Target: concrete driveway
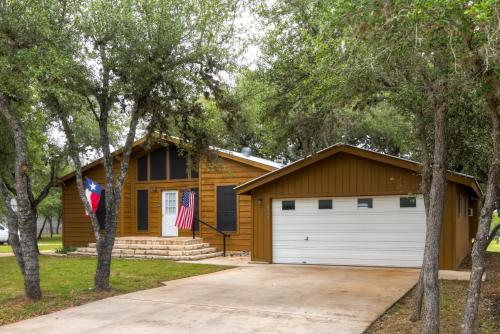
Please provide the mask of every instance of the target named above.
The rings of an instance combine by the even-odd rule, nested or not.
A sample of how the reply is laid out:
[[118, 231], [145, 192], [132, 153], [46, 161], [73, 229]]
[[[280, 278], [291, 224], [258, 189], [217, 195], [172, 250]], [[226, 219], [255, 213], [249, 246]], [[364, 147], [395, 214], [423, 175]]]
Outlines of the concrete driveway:
[[307, 266], [260, 265], [238, 268], [216, 273], [168, 282], [162, 287], [110, 298], [2, 327], [0, 333], [33, 334], [63, 333], [67, 334], [86, 333], [98, 334], [131, 333], [173, 333], [177, 334], [192, 333], [214, 334], [239, 333], [361, 333], [388, 308], [407, 292], [416, 282], [419, 271], [410, 269], [388, 269]]

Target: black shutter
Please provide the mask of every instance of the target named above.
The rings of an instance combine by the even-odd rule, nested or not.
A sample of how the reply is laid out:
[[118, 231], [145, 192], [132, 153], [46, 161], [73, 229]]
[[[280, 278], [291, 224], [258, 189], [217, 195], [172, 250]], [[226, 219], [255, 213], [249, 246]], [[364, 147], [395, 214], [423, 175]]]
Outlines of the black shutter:
[[191, 191], [194, 192], [194, 204], [195, 202], [194, 211], [194, 218], [195, 230], [198, 231], [199, 229], [199, 220], [198, 222], [199, 216], [199, 189], [197, 188], [192, 188]]
[[236, 197], [236, 193], [234, 189], [235, 185], [231, 185], [229, 186], [221, 186], [217, 187], [217, 227], [222, 231], [229, 232], [233, 232], [237, 231], [237, 216]]
[[148, 155], [145, 155], [137, 159], [137, 180], [140, 181], [147, 181], [148, 177]]
[[101, 192], [101, 196], [100, 198], [98, 207], [95, 213], [97, 217], [99, 225], [101, 230], [104, 230], [105, 228], [106, 207], [106, 205], [105, 190], [103, 189]]
[[137, 190], [137, 230], [142, 231], [147, 231], [148, 229], [148, 190]]
[[169, 149], [170, 149], [169, 161], [170, 165], [170, 179], [188, 179], [187, 170], [187, 162], [185, 158], [180, 155], [176, 146], [170, 145]]
[[166, 149], [162, 147], [150, 153], [150, 180], [165, 180], [167, 177], [166, 153]]

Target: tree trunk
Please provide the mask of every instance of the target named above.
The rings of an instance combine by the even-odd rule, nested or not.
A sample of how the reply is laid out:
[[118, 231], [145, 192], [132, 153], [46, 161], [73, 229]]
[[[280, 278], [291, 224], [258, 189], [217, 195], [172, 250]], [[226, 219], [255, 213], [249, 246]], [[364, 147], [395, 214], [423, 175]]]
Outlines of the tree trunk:
[[499, 85], [492, 84], [486, 96], [486, 105], [490, 114], [492, 122], [493, 155], [488, 175], [485, 198], [481, 213], [481, 217], [471, 255], [472, 263], [468, 294], [465, 309], [462, 325], [462, 334], [473, 334], [479, 305], [480, 292], [482, 283], [482, 279], [485, 269], [485, 264], [486, 249], [490, 241], [489, 231], [491, 223], [493, 211], [495, 208], [497, 185], [500, 166], [500, 117], [499, 110], [500, 100], [498, 96]]
[[20, 219], [21, 246], [24, 264], [24, 284], [26, 297], [34, 301], [40, 300], [42, 296], [40, 285], [39, 266], [38, 256], [39, 254], [37, 244], [36, 233], [33, 233], [32, 224], [36, 224], [36, 215], [32, 211], [28, 216]]
[[118, 214], [120, 206], [122, 186], [127, 172], [139, 117], [139, 105], [136, 103], [131, 113], [131, 118], [128, 132], [122, 155], [122, 160], [119, 174], [115, 181], [113, 169], [113, 163], [114, 159], [110, 151], [107, 118], [109, 112], [108, 99], [100, 97], [100, 116], [98, 116], [96, 110], [91, 110], [99, 123], [101, 148], [102, 148], [106, 183], [104, 188], [106, 189], [105, 197], [100, 200], [106, 200], [105, 231], [102, 233], [95, 214], [91, 209], [90, 205], [86, 199], [82, 173], [81, 163], [74, 133], [69, 122], [69, 117], [67, 112], [55, 96], [50, 96], [50, 103], [57, 113], [61, 121], [67, 138], [70, 155], [75, 165], [77, 187], [80, 198], [90, 216], [96, 241], [97, 261], [98, 261], [94, 280], [96, 290], [110, 290], [109, 279], [111, 268], [111, 255], [114, 244]]
[[48, 217], [45, 217], [44, 221], [43, 222], [42, 226], [38, 234], [38, 238], [36, 239], [40, 240], [44, 229], [47, 221]]
[[54, 237], [53, 236], [53, 226], [52, 217], [49, 217], [48, 223], [49, 221], [50, 234], [50, 238]]
[[61, 224], [62, 216], [60, 212], [58, 214], [56, 229], [56, 234], [59, 234], [60, 224]]
[[12, 209], [11, 204], [12, 196], [10, 192], [5, 185], [2, 179], [0, 177], [0, 196], [3, 200], [7, 211], [7, 223], [9, 231], [9, 243], [12, 248], [18, 265], [22, 274], [24, 275], [24, 263], [20, 241], [18, 233], [19, 228], [18, 227], [17, 215]]
[[[423, 111], [419, 113], [418, 135], [422, 152], [422, 171], [420, 188], [424, 199], [424, 205], [426, 216], [426, 226], [430, 225], [429, 224], [430, 190], [432, 180], [431, 157], [427, 142], [430, 135], [427, 129], [425, 116]], [[414, 322], [421, 319], [424, 289], [423, 282], [424, 275], [423, 274], [423, 265], [422, 267], [415, 290], [413, 312], [410, 318], [410, 321]]]
[[132, 146], [134, 140], [139, 117], [140, 102], [136, 101], [135, 105], [132, 112], [129, 129], [123, 151], [119, 174], [115, 182], [113, 170], [113, 159], [109, 147], [109, 139], [107, 118], [102, 115], [99, 121], [101, 145], [103, 149], [104, 164], [106, 179], [106, 189], [108, 189], [105, 194], [106, 205], [105, 234], [96, 245], [100, 246], [96, 248], [98, 255], [97, 259], [98, 261], [95, 277], [95, 286], [96, 290], [110, 290], [109, 280], [111, 269], [111, 256], [114, 245], [116, 233], [116, 229], [121, 200], [121, 195], [123, 183], [128, 170]]
[[436, 334], [439, 330], [439, 283], [438, 279], [440, 244], [441, 231], [443, 216], [444, 198], [446, 186], [447, 158], [447, 144], [448, 112], [445, 100], [445, 82], [441, 81], [436, 84], [434, 91], [434, 100], [436, 113], [435, 118], [434, 149], [434, 162], [432, 168], [432, 181], [430, 191], [430, 198], [429, 215], [426, 233], [426, 240], [424, 252], [423, 269], [423, 284], [424, 288], [422, 322], [422, 332], [428, 334]]
[[26, 137], [20, 122], [13, 113], [10, 108], [10, 101], [0, 92], [0, 112], [6, 120], [13, 137], [16, 155], [15, 156], [15, 174], [14, 178], [15, 182], [17, 209], [16, 213], [20, 234], [20, 242], [24, 266], [24, 275], [25, 291], [26, 297], [32, 300], [37, 301], [41, 299], [41, 295], [38, 259], [38, 251], [36, 239], [36, 207], [31, 206], [35, 200], [32, 193], [29, 175], [29, 168], [28, 147]]

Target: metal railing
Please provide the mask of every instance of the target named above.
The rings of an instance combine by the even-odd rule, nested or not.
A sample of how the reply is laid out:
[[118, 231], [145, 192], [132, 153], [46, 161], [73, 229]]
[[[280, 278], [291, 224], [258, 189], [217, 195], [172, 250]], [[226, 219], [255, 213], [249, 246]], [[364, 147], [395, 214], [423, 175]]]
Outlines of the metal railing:
[[222, 235], [223, 239], [223, 255], [225, 258], [226, 254], [226, 238], [230, 238], [230, 235], [225, 233], [221, 231], [217, 228], [210, 225], [204, 222], [197, 218], [194, 218], [194, 220], [192, 226], [192, 236], [194, 240], [195, 238], [196, 229], [195, 231], [196, 223], [195, 225], [196, 220], [199, 224], [199, 228], [201, 231], [201, 223], [202, 224], [208, 227], [213, 230]]

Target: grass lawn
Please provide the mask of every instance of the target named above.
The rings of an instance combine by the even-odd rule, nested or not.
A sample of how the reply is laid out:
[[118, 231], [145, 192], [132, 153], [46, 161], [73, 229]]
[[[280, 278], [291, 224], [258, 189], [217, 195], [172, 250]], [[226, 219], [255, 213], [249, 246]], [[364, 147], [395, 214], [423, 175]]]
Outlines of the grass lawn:
[[231, 267], [199, 264], [188, 264], [162, 260], [141, 260], [113, 259], [112, 266], [111, 283], [113, 290], [109, 292], [96, 292], [92, 290], [96, 263], [96, 258], [66, 257], [53, 257], [40, 255], [41, 279], [43, 294], [42, 301], [35, 303], [26, 301], [23, 296], [23, 280], [13, 257], [6, 257], [0, 258], [0, 325], [9, 323], [47, 313], [111, 296], [160, 286], [161, 282], [224, 270]]
[[500, 252], [500, 243], [497, 243], [494, 239], [493, 242], [489, 245], [488, 250], [490, 252]]
[[[42, 235], [42, 236], [41, 240], [38, 240], [38, 244], [39, 248], [40, 251], [49, 250], [53, 250], [62, 246], [61, 235], [54, 235], [51, 239], [49, 235]], [[5, 245], [0, 245], [0, 253], [12, 253], [12, 249], [10, 245], [4, 244]]]
[[[476, 333], [481, 334], [500, 334], [500, 253], [487, 253], [487, 265], [486, 280], [483, 284], [482, 290], [480, 307]], [[459, 333], [468, 286], [468, 282], [464, 281], [446, 281], [442, 280], [440, 283], [441, 301], [440, 306], [440, 333]], [[413, 292], [410, 292], [390, 309], [369, 328], [366, 334], [385, 333], [402, 333], [407, 334], [420, 333], [420, 323], [413, 323], [408, 320], [411, 314], [413, 298]], [[466, 261], [463, 265], [463, 269], [470, 270], [470, 263]]]

